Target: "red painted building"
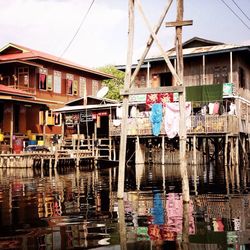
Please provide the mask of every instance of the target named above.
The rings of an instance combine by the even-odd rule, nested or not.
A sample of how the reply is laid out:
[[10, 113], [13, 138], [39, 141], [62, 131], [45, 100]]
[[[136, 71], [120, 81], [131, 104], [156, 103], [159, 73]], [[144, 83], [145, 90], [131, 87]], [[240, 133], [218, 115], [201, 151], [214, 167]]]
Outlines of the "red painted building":
[[51, 112], [51, 110], [62, 106], [66, 103], [80, 97], [95, 96], [97, 92], [102, 86], [102, 80], [111, 78], [110, 75], [97, 71], [45, 53], [11, 43], [0, 49], [0, 133], [5, 134], [5, 138], [15, 135], [25, 135], [29, 130], [34, 134], [49, 134], [60, 133], [61, 129], [60, 122], [60, 116]]

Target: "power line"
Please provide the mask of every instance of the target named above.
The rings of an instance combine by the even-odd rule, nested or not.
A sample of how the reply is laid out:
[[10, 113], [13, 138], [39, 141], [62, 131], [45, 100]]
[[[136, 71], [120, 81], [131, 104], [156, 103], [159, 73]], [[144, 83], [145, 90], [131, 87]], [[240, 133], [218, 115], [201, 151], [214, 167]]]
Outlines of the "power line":
[[67, 46], [64, 50], [63, 52], [58, 59], [59, 62], [60, 60], [63, 56], [67, 50], [68, 50], [75, 38], [79, 32], [88, 15], [95, 1], [96, 0], [92, 0], [92, 1], [87, 11], [83, 17], [79, 26], [76, 31], [74, 35]]
[[250, 28], [242, 19], [228, 4], [223, 0], [221, 0], [230, 10], [245, 26], [250, 30]]
[[250, 18], [248, 16], [241, 8], [235, 1], [236, 0], [232, 0], [233, 2], [242, 13], [250, 22]]

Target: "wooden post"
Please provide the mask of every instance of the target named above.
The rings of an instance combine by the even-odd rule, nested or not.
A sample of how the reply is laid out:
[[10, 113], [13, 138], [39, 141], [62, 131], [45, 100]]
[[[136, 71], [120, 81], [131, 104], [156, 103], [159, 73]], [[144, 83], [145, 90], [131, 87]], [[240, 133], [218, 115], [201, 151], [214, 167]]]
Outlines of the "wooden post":
[[228, 173], [228, 136], [226, 133], [225, 140], [224, 156], [224, 162], [225, 176], [226, 184], [227, 194], [229, 194], [229, 188]]
[[195, 195], [197, 195], [198, 194], [197, 189], [197, 160], [196, 145], [196, 135], [194, 135], [193, 138], [193, 158], [194, 174], [194, 181]]
[[236, 183], [238, 191], [240, 190], [240, 179], [239, 164], [239, 137], [236, 137], [235, 146], [235, 160], [236, 176]]
[[206, 64], [205, 55], [202, 55], [202, 74], [203, 78], [202, 76], [202, 81], [205, 86], [206, 82]]
[[[125, 95], [123, 99], [122, 112], [121, 137], [120, 135], [120, 147], [119, 158], [118, 187], [117, 198], [122, 200], [124, 193], [125, 170], [126, 156], [127, 133], [128, 113], [128, 106], [129, 96]], [[129, 88], [131, 81], [131, 77], [132, 55], [133, 51], [134, 29], [134, 0], [129, 0], [129, 17], [128, 38], [128, 43], [127, 62], [126, 66], [125, 79], [124, 88], [125, 90]]]
[[[190, 198], [189, 193], [189, 185], [187, 169], [186, 148], [186, 127], [185, 108], [186, 96], [185, 85], [183, 80], [184, 70], [183, 60], [182, 41], [182, 26], [176, 26], [176, 44], [177, 66], [177, 72], [179, 79], [180, 77], [180, 82], [179, 84], [183, 86], [183, 92], [179, 94], [180, 116], [180, 128], [179, 137], [180, 143], [179, 141], [180, 147], [180, 168], [182, 180], [182, 184], [183, 202], [189, 202]], [[177, 21], [183, 21], [183, 13], [184, 11], [183, 0], [177, 0]]]
[[76, 166], [79, 167], [80, 158], [79, 157], [80, 153], [79, 155], [80, 151], [79, 153], [80, 149], [80, 124], [78, 121], [77, 126], [77, 147], [76, 162]]
[[11, 108], [10, 106], [11, 112], [10, 127], [10, 150], [12, 154], [13, 151], [13, 141], [14, 125], [14, 107], [12, 102], [11, 104]]
[[165, 163], [165, 137], [163, 134], [162, 139], [162, 153], [161, 162], [163, 166]]
[[232, 50], [230, 53], [230, 83], [233, 83], [233, 59]]
[[[60, 142], [61, 140], [61, 145], [65, 146], [64, 145], [64, 139], [65, 127], [65, 123], [63, 118], [62, 121], [62, 125], [61, 134], [61, 138]], [[60, 146], [59, 149], [61, 149]]]

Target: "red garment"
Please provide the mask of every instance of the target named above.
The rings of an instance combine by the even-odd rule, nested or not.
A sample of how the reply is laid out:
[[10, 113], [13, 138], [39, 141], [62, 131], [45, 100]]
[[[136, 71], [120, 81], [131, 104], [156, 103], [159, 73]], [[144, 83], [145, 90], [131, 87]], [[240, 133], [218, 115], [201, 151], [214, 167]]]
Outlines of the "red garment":
[[158, 94], [147, 94], [146, 97], [146, 104], [148, 108], [151, 108], [152, 106], [152, 104], [157, 103], [158, 103]]
[[159, 93], [158, 96], [158, 102], [163, 104], [164, 108], [166, 105], [166, 103], [173, 102], [173, 93]]
[[166, 103], [173, 102], [173, 100], [174, 102], [173, 93], [159, 93], [157, 94], [147, 94], [146, 97], [146, 104], [148, 108], [151, 108], [152, 106], [152, 104], [157, 103], [162, 103], [165, 108], [166, 104]]
[[67, 79], [67, 94], [72, 94], [72, 89], [73, 81], [69, 79]]
[[46, 80], [46, 75], [44, 74], [40, 74], [39, 77], [39, 85], [40, 89], [46, 89], [46, 84], [45, 86]]

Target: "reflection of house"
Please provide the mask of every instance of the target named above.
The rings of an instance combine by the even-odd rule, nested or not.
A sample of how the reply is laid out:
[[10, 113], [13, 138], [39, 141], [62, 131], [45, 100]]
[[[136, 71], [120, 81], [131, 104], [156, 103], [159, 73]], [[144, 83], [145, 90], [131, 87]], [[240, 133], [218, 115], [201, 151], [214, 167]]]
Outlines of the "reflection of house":
[[38, 51], [14, 44], [8, 44], [0, 50], [0, 129], [2, 133], [12, 136], [14, 134], [24, 134], [30, 129], [32, 133], [39, 134], [52, 134], [61, 132], [60, 121], [60, 116], [53, 114], [52, 109], [63, 106], [67, 102], [74, 100], [74, 99], [88, 95], [95, 95], [101, 86], [101, 81], [111, 77], [104, 73], [84, 67], [57, 57]]

